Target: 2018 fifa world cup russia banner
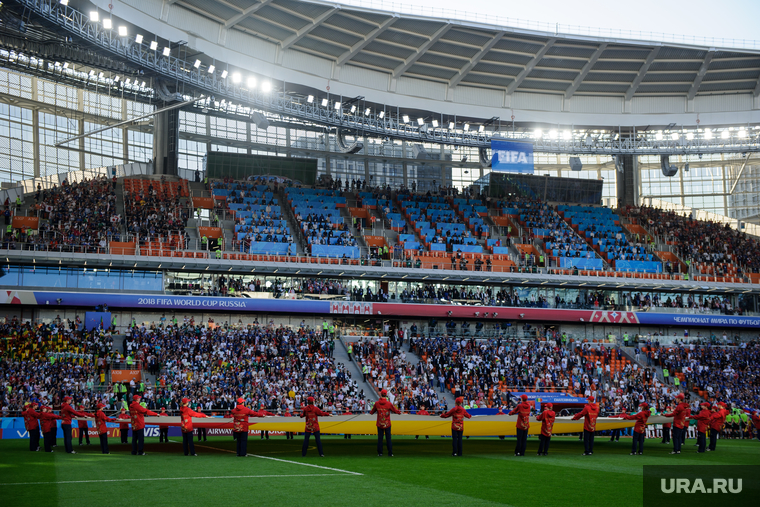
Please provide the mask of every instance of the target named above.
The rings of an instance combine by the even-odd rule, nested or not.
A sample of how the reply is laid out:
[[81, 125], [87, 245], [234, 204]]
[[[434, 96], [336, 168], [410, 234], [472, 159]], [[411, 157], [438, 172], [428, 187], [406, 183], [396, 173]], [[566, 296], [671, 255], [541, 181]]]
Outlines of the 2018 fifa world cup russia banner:
[[526, 174], [534, 174], [534, 162], [533, 145], [530, 143], [491, 139], [492, 161], [492, 170], [503, 172], [510, 172]]

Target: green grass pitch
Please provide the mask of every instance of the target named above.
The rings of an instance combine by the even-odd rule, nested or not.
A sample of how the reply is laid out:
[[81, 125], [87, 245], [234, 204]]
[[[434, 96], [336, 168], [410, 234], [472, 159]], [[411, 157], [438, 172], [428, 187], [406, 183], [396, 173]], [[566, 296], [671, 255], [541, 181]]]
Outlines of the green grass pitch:
[[612, 444], [604, 437], [597, 437], [594, 456], [582, 457], [582, 443], [572, 437], [554, 437], [549, 457], [536, 457], [537, 439], [531, 436], [526, 457], [513, 457], [514, 439], [472, 438], [464, 442], [464, 457], [451, 457], [451, 439], [394, 437], [394, 457], [376, 456], [376, 438], [355, 436], [352, 440], [328, 436], [322, 438], [326, 457], [319, 458], [313, 444], [306, 458], [301, 457], [302, 439], [288, 440], [280, 436], [261, 441], [258, 436], [249, 438], [248, 458], [236, 458], [232, 437], [214, 437], [196, 446], [197, 457], [184, 457], [179, 439], [160, 445], [155, 437], [146, 439], [146, 456], [131, 456], [129, 447], [111, 440], [111, 455], [101, 455], [96, 439], [91, 446], [75, 446], [78, 455], [64, 454], [60, 438], [55, 453], [28, 452], [28, 440], [0, 440], [0, 503], [4, 506], [148, 506], [279, 505], [400, 505], [467, 505], [509, 505], [517, 507], [568, 506], [638, 506], [642, 504], [642, 466], [646, 464], [671, 465], [760, 465], [760, 441], [719, 440], [717, 453], [696, 454], [693, 440], [688, 440], [681, 455], [668, 456], [671, 446], [648, 439], [643, 456], [630, 456], [630, 438]]

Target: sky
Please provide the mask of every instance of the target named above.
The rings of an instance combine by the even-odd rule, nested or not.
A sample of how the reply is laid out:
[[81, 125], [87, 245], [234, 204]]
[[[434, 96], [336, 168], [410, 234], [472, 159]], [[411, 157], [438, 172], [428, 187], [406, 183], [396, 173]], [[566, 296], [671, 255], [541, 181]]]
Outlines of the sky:
[[[632, 2], [616, 2], [608, 0], [542, 0], [534, 2], [522, 0], [409, 0], [403, 4], [432, 9], [446, 9], [464, 12], [463, 5], [467, 5], [467, 11], [483, 15], [485, 19], [489, 16], [537, 21], [554, 25], [556, 23], [598, 28], [598, 27], [629, 31], [658, 32], [696, 37], [740, 39], [760, 41], [760, 33], [757, 22], [760, 18], [760, 0], [636, 0]], [[393, 2], [382, 0], [338, 0], [342, 3], [372, 6], [385, 10], [392, 10]]]

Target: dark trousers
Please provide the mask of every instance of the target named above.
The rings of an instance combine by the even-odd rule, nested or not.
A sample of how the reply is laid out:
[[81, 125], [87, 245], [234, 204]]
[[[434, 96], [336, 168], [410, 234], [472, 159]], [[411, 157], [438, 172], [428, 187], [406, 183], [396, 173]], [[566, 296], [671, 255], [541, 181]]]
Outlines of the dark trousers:
[[688, 426], [686, 426], [683, 429], [682, 428], [680, 433], [681, 437], [681, 445], [683, 446], [685, 443], [688, 432]]
[[207, 428], [198, 428], [197, 431], [198, 441], [202, 441], [201, 440], [202, 437], [205, 442], [207, 438]]
[[193, 439], [193, 432], [182, 432], [183, 442], [183, 447], [184, 455], [186, 456], [190, 454], [195, 454], [195, 451]]
[[682, 444], [682, 437], [681, 433], [685, 430], [673, 426], [672, 430], [673, 450], [680, 453]]
[[133, 455], [142, 454], [144, 451], [144, 429], [138, 429], [140, 430], [132, 429], [132, 449], [131, 454]]
[[662, 432], [662, 443], [669, 443], [671, 440], [671, 428], [667, 428], [663, 427]]
[[706, 436], [705, 432], [698, 432], [697, 440], [698, 450], [697, 452], [701, 453], [705, 452], [706, 448]]
[[160, 427], [159, 430], [159, 443], [163, 442], [167, 442], [168, 444], [168, 427], [164, 428], [165, 427]]
[[79, 434], [79, 445], [81, 446], [84, 438], [86, 440], [86, 444], [90, 446], [90, 441], [88, 427], [80, 428], [82, 427], [78, 428]]
[[99, 434], [99, 437], [102, 454], [109, 454], [108, 439], [108, 434], [106, 433], [101, 433], [103, 434]]
[[125, 428], [126, 429], [120, 429], [120, 433], [121, 441], [122, 444], [127, 444], [128, 442], [128, 434], [129, 430]]
[[760, 440], [760, 428], [757, 428], [756, 431], [756, 435], [758, 440]]
[[[309, 431], [304, 434], [304, 440], [302, 448], [302, 456], [306, 456], [309, 440], [312, 434]], [[324, 455], [319, 431], [313, 433], [316, 442], [318, 452], [320, 456]]]
[[[643, 453], [644, 443], [645, 437], [645, 433], [638, 433], [633, 431], [632, 453]], [[636, 450], [638, 446], [638, 451]]]
[[711, 428], [709, 436], [710, 438], [709, 448], [711, 451], [715, 451], [718, 437], [719, 430], [716, 430]]
[[522, 429], [517, 429], [517, 439], [515, 449], [515, 455], [524, 456], [526, 451], [528, 430]]
[[539, 443], [538, 454], [548, 454], [549, 445], [552, 437], [541, 434], [539, 436]]
[[40, 431], [39, 427], [29, 430], [30, 443], [29, 444], [30, 451], [36, 451], [39, 449], [40, 435]]
[[594, 432], [590, 431], [584, 430], [583, 434], [584, 448], [586, 454], [593, 454], [594, 436]]
[[452, 437], [453, 455], [459, 456], [463, 456], [463, 431], [456, 430], [452, 429]]
[[266, 438], [268, 441], [269, 437], [269, 431], [261, 431], [260, 436], [261, 434], [261, 439], [262, 439]]
[[293, 439], [294, 437], [294, 433], [292, 432], [286, 432], [286, 439]]
[[611, 431], [611, 436], [610, 441], [619, 441], [621, 430], [619, 429], [615, 429]]
[[385, 435], [386, 443], [389, 455], [393, 455], [392, 449], [391, 428], [383, 428], [377, 427], [378, 436], [377, 449], [379, 455], [382, 455], [383, 443], [383, 438]]
[[73, 452], [72, 433], [72, 428], [70, 424], [66, 425], [62, 424], [61, 426], [63, 434], [64, 442], [65, 452], [69, 453]]
[[236, 441], [237, 456], [247, 456], [247, 448], [248, 434], [247, 430], [242, 432], [233, 432], [234, 437]]
[[47, 432], [43, 434], [44, 442], [44, 446], [45, 452], [52, 452], [52, 448], [54, 444], [55, 440], [55, 428], [54, 430]]

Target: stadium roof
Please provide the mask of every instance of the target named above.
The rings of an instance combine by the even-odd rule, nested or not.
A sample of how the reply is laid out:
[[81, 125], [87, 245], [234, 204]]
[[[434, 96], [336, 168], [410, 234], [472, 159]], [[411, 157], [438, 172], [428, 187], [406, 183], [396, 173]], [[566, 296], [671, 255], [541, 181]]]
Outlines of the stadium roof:
[[[504, 90], [509, 94], [516, 91], [561, 94], [568, 98], [577, 94], [625, 96], [678, 95], [692, 99], [703, 94], [745, 93], [760, 94], [760, 51], [656, 42], [635, 42], [630, 40], [558, 34], [461, 21], [409, 15], [319, 1], [279, 0], [164, 0], [164, 10], [173, 5], [190, 11], [217, 25], [220, 41], [232, 31], [243, 32], [277, 45], [280, 51], [293, 50], [331, 62], [337, 67], [354, 66], [386, 74], [392, 81], [402, 77], [411, 77], [444, 84], [450, 88], [462, 86]], [[126, 0], [136, 6], [147, 4], [146, 0]], [[167, 21], [172, 22], [167, 9]]]

